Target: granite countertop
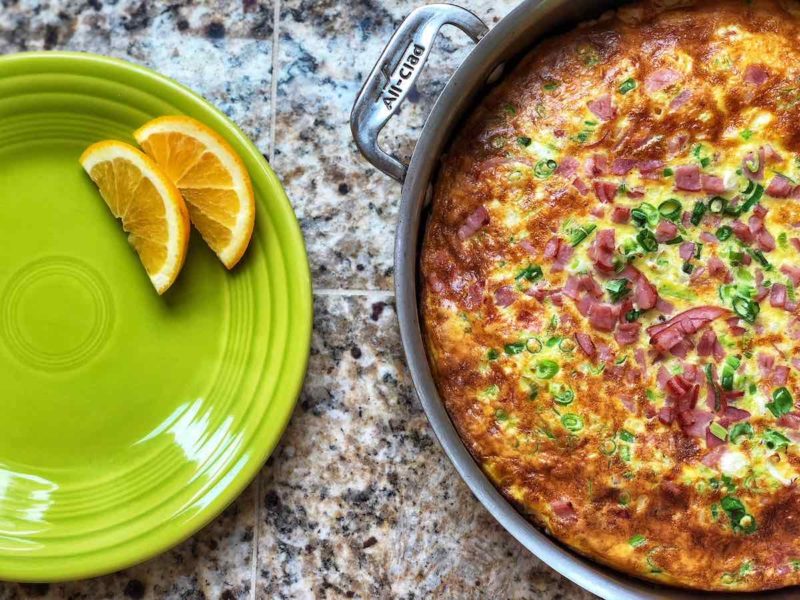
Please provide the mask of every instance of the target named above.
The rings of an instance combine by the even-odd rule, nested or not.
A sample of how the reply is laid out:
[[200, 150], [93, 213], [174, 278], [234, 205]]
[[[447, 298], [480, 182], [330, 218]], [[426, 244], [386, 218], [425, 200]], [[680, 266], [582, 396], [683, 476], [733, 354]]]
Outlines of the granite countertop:
[[[400, 186], [366, 164], [350, 139], [348, 117], [354, 96], [397, 24], [423, 0], [224, 0], [151, 2], [139, 0], [0, 0], [0, 51], [4, 53], [44, 49], [85, 50], [123, 58], [151, 67], [197, 90], [228, 114], [254, 140], [282, 179], [301, 224], [309, 250], [315, 293], [315, 324], [308, 378], [288, 431], [257, 479], [222, 516], [189, 540], [160, 557], [116, 574], [82, 582], [48, 585], [0, 584], [0, 598], [169, 598], [426, 597], [580, 599], [591, 597], [537, 560], [500, 527], [471, 494], [441, 450], [414, 394], [402, 354], [392, 288], [392, 248]], [[389, 129], [390, 146], [408, 155], [433, 97], [470, 47], [465, 35], [446, 30], [402, 117]], [[517, 4], [515, 0], [461, 0], [491, 25]]]

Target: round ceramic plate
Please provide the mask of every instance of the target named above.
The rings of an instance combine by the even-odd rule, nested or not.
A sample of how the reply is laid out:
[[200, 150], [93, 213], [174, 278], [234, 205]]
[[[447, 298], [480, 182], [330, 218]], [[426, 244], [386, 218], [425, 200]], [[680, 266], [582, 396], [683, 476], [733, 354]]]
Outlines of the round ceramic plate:
[[[312, 315], [310, 278], [301, 232], [279, 182], [257, 149], [225, 116], [194, 93], [164, 77], [129, 63], [91, 55], [66, 53], [32, 53], [0, 58], [0, 579], [47, 581], [87, 577], [123, 568], [161, 552], [198, 530], [226, 507], [254, 477], [277, 442], [291, 414], [303, 380], [309, 350]], [[256, 229], [248, 252], [234, 272], [227, 272], [198, 236], [193, 236], [186, 264], [175, 286], [161, 298], [155, 293], [133, 249], [77, 160], [84, 147], [109, 137], [133, 143], [132, 132], [151, 117], [187, 113], [222, 134], [242, 157], [253, 179], [257, 203]]]

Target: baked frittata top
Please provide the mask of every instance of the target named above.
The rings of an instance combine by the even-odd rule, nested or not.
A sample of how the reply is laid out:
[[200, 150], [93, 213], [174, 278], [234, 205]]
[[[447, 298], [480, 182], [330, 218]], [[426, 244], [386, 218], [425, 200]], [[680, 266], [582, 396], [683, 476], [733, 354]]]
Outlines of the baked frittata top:
[[492, 481], [535, 522], [583, 554], [641, 577], [688, 587], [724, 590], [759, 590], [800, 583], [800, 389], [800, 4], [773, 0], [648, 3], [629, 6], [536, 47], [469, 117], [442, 164], [423, 248], [421, 309], [429, 354], [439, 390], [463, 439]]

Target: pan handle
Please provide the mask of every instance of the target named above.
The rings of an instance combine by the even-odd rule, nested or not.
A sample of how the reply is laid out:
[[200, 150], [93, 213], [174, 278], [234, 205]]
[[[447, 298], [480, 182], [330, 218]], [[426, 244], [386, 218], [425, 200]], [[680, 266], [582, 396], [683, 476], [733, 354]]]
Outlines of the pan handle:
[[465, 32], [477, 43], [488, 31], [487, 26], [471, 12], [458, 6], [446, 4], [431, 4], [416, 9], [405, 19], [390, 40], [365, 82], [355, 101], [350, 120], [352, 134], [360, 151], [376, 168], [402, 183], [405, 177], [408, 166], [398, 158], [385, 152], [378, 144], [378, 136], [387, 123], [399, 110], [409, 91], [421, 72], [438, 32], [443, 25], [453, 25]]

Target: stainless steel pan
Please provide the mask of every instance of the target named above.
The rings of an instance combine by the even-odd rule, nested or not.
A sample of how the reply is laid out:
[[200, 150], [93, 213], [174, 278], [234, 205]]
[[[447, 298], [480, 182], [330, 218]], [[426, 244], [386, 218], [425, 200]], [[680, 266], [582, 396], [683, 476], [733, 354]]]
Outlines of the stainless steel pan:
[[[720, 598], [721, 594], [693, 592], [651, 584], [623, 575], [580, 557], [534, 527], [500, 494], [474, 461], [458, 435], [439, 396], [430, 371], [419, 324], [417, 286], [418, 249], [423, 227], [423, 212], [439, 159], [451, 134], [480, 93], [495, 82], [520, 54], [529, 49], [542, 37], [564, 29], [580, 21], [596, 17], [621, 2], [612, 0], [525, 0], [491, 30], [474, 14], [455, 5], [433, 4], [421, 7], [410, 14], [394, 34], [365, 83], [355, 102], [351, 117], [351, 128], [358, 148], [374, 166], [403, 184], [395, 251], [395, 282], [397, 309], [405, 354], [417, 393], [440, 443], [467, 485], [494, 517], [520, 542], [551, 567], [584, 588], [606, 599], [661, 599]], [[378, 138], [383, 127], [396, 114], [423, 67], [440, 28], [445, 25], [452, 25], [462, 30], [477, 44], [453, 75], [437, 100], [427, 120], [408, 165], [379, 148]], [[763, 594], [736, 594], [740, 598], [798, 598], [796, 589]]]

